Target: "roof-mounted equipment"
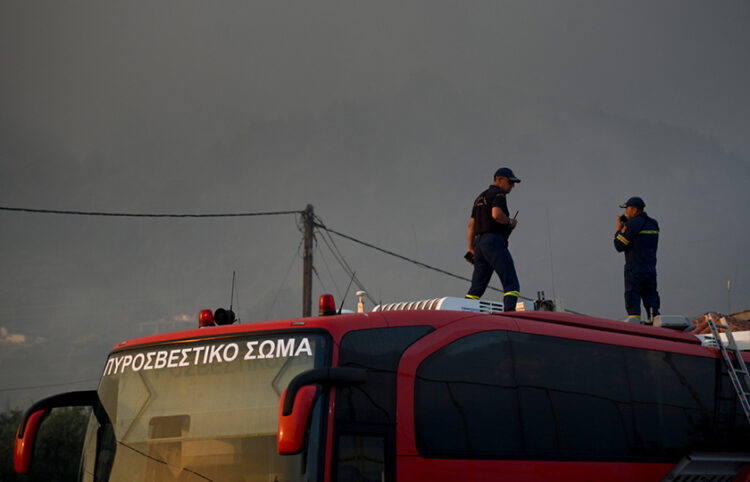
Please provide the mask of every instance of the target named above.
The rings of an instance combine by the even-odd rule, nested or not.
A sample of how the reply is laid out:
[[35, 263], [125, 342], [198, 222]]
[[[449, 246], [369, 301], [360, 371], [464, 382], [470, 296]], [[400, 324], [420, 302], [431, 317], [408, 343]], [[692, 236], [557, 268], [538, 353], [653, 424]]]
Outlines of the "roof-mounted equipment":
[[462, 311], [478, 313], [499, 313], [504, 311], [502, 302], [479, 300], [475, 300], [466, 298], [450, 297], [437, 298], [417, 301], [383, 304], [375, 306], [373, 311], [419, 310], [443, 310]]

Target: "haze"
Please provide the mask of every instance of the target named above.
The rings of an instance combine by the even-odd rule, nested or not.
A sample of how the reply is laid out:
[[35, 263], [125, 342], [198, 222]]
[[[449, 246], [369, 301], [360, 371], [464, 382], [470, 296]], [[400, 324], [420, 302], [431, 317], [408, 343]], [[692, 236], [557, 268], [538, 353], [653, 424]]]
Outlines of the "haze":
[[[301, 210], [309, 203], [327, 226], [377, 246], [466, 277], [472, 269], [463, 259], [470, 205], [498, 167], [510, 166], [523, 181], [509, 197], [510, 209], [520, 215], [511, 243], [524, 295], [534, 299], [538, 290], [563, 300], [565, 308], [600, 317], [624, 319], [622, 257], [611, 245], [619, 203], [636, 194], [644, 198], [647, 212], [662, 224], [658, 268], [663, 313], [689, 315], [750, 309], [747, 242], [750, 231], [750, 120], [750, 5], [746, 2], [539, 2], [177, 1], [151, 2], [0, 2], [0, 206], [81, 211], [147, 213], [240, 213]], [[243, 322], [300, 316], [302, 310], [298, 218], [293, 215], [204, 219], [87, 217], [0, 211], [0, 401], [7, 407], [23, 406], [52, 393], [95, 387], [109, 350], [121, 340], [147, 334], [159, 326], [194, 327], [200, 309], [229, 305], [233, 270], [238, 278], [233, 304]], [[464, 295], [469, 284], [334, 236], [335, 244], [373, 299], [386, 302]], [[331, 291], [340, 303], [349, 279], [318, 234], [314, 296]], [[356, 307], [352, 288], [344, 306]]]

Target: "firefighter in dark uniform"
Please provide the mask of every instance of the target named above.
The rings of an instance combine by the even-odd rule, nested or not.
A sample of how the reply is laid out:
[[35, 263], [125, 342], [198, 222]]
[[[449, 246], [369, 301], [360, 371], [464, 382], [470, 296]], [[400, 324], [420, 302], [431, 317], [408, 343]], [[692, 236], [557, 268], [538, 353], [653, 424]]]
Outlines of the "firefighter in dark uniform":
[[474, 267], [471, 286], [465, 298], [478, 299], [484, 294], [494, 270], [500, 278], [504, 292], [504, 311], [515, 311], [520, 287], [513, 260], [508, 249], [508, 238], [517, 224], [516, 220], [510, 218], [506, 198], [516, 184], [521, 182], [508, 167], [496, 170], [493, 184], [475, 199], [468, 229], [468, 251], [465, 257]]
[[649, 323], [653, 323], [653, 317], [659, 315], [660, 301], [657, 289], [656, 256], [659, 234], [659, 226], [657, 221], [646, 214], [644, 201], [639, 197], [632, 197], [619, 206], [625, 209], [625, 216], [619, 216], [614, 241], [615, 250], [625, 253], [624, 277], [625, 281], [625, 303], [629, 322], [641, 323], [641, 299], [646, 310], [646, 317]]

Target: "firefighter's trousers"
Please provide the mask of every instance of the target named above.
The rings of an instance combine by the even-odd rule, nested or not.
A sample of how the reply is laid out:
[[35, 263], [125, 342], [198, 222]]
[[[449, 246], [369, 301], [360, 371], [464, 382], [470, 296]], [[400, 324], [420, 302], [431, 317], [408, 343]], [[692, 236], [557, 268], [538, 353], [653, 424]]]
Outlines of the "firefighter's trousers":
[[503, 235], [491, 233], [476, 235], [473, 241], [474, 257], [474, 268], [471, 285], [467, 297], [478, 298], [483, 295], [490, 281], [493, 271], [497, 273], [503, 286], [504, 296], [504, 311], [514, 311], [519, 294], [520, 286], [512, 257], [508, 249], [508, 241]]
[[641, 311], [641, 300], [646, 310], [646, 319], [659, 315], [660, 299], [657, 287], [656, 274], [642, 270], [629, 269], [626, 265], [624, 276], [625, 282], [625, 291], [624, 295], [625, 299], [626, 309], [629, 316], [636, 316], [640, 317]]

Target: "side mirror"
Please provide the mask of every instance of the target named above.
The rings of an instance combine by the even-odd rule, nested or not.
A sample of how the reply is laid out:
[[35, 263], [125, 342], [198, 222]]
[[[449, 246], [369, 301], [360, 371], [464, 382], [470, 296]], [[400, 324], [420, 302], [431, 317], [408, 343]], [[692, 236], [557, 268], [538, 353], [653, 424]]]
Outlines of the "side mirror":
[[283, 412], [284, 401], [288, 393], [288, 389], [283, 392], [279, 410], [279, 418], [277, 440], [277, 447], [279, 455], [291, 455], [299, 453], [302, 449], [307, 424], [317, 391], [317, 387], [312, 385], [308, 385], [300, 388], [294, 400], [292, 410], [290, 414], [284, 415]]
[[73, 406], [85, 406], [96, 407], [100, 402], [96, 391], [77, 391], [56, 395], [36, 402], [25, 414], [19, 426], [15, 442], [14, 459], [14, 470], [21, 475], [29, 473], [36, 435], [42, 422], [53, 408]]
[[17, 473], [22, 474], [28, 474], [30, 469], [32, 453], [37, 432], [39, 427], [51, 410], [40, 410], [33, 413], [25, 419], [19, 427], [15, 443], [14, 458], [14, 468]]
[[279, 411], [279, 422], [277, 436], [277, 447], [279, 455], [292, 455], [297, 454], [301, 451], [308, 422], [317, 391], [317, 385], [345, 385], [360, 384], [366, 382], [366, 370], [357, 368], [341, 367], [312, 369], [301, 373], [292, 379], [281, 397]]

